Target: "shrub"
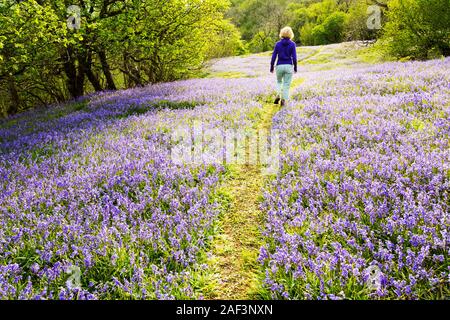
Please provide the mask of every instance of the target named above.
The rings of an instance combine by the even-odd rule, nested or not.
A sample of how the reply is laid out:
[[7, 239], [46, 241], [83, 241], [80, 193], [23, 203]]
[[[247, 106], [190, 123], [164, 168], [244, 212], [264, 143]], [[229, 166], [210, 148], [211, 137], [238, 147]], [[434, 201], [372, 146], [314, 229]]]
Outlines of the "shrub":
[[403, 58], [407, 57], [415, 59], [424, 59], [436, 57], [436, 52], [446, 56], [450, 55], [450, 8], [448, 0], [392, 0], [389, 4], [389, 10], [388, 15], [389, 21], [385, 27], [382, 41], [390, 54], [398, 58]]

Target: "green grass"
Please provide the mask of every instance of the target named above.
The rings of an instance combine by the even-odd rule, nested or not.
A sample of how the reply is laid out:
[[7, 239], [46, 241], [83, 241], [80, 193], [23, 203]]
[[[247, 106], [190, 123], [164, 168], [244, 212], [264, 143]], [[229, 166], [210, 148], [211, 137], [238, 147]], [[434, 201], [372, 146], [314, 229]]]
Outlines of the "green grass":
[[[210, 297], [214, 295], [217, 290], [216, 271], [218, 271], [210, 267], [205, 269], [198, 266], [210, 263], [210, 259], [207, 254], [213, 250], [213, 239], [218, 237], [223, 232], [222, 223], [224, 216], [230, 209], [232, 204], [232, 196], [226, 188], [222, 188], [218, 187], [214, 193], [210, 195], [210, 203], [214, 203], [217, 204], [219, 212], [219, 219], [215, 221], [210, 231], [210, 236], [213, 236], [212, 241], [209, 241], [204, 249], [199, 254], [197, 261], [197, 267], [192, 271], [191, 286], [199, 297]], [[225, 180], [230, 177], [230, 172], [227, 170], [221, 175], [221, 180]], [[224, 250], [229, 250], [229, 248], [224, 248]]]
[[303, 82], [304, 84], [305, 78], [301, 77], [300, 77], [293, 79], [293, 80], [291, 84], [292, 88], [294, 88], [302, 84]]
[[379, 50], [375, 47], [375, 46], [371, 45], [370, 46], [362, 48], [351, 53], [349, 54], [354, 57], [355, 57], [362, 62], [370, 64], [375, 64], [384, 62], [388, 60], [388, 57]]
[[243, 78], [248, 77], [248, 75], [244, 73], [235, 71], [229, 71], [225, 72], [214, 72], [207, 75], [206, 78], [223, 78], [227, 79], [238, 78]]
[[317, 55], [312, 58], [305, 59], [299, 62], [300, 65], [311, 65], [324, 64], [332, 62], [330, 59], [333, 55], [331, 54], [319, 54], [321, 55]]
[[168, 109], [172, 110], [189, 109], [193, 109], [196, 107], [197, 103], [189, 101], [176, 102], [164, 100], [159, 100], [161, 101], [152, 102], [148, 104], [134, 105], [130, 106], [128, 110], [124, 113], [116, 117], [119, 118], [126, 118], [130, 116], [137, 115], [141, 115], [151, 111]]

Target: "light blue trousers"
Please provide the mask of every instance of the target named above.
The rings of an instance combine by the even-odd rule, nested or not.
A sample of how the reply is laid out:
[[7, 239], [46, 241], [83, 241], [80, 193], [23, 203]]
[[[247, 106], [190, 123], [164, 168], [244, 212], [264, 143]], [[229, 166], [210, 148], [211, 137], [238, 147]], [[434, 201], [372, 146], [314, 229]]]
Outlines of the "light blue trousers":
[[289, 100], [289, 94], [290, 86], [292, 81], [293, 75], [294, 70], [293, 65], [287, 64], [276, 65], [277, 87], [277, 91], [281, 98], [285, 100]]

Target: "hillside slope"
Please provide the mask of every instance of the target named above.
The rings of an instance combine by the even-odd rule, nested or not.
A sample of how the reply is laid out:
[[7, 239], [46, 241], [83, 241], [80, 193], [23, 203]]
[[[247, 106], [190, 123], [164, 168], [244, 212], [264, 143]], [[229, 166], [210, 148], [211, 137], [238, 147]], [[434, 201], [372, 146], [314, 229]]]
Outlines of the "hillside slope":
[[[269, 73], [269, 53], [213, 61], [207, 78], [164, 83], [126, 90], [93, 94], [70, 103], [43, 110], [31, 110], [0, 122], [0, 299], [195, 299], [199, 298], [316, 299], [443, 299], [450, 296], [449, 222], [450, 202], [450, 58], [416, 62], [369, 63], [375, 59], [356, 43], [300, 48], [299, 72], [295, 75], [290, 103], [283, 109], [271, 104], [275, 94], [274, 76]], [[246, 141], [240, 150], [223, 142]], [[266, 168], [279, 161], [278, 171], [267, 173]], [[252, 140], [251, 132], [268, 139]], [[266, 149], [255, 148], [268, 142], [273, 143]], [[262, 157], [270, 149], [272, 157]]]

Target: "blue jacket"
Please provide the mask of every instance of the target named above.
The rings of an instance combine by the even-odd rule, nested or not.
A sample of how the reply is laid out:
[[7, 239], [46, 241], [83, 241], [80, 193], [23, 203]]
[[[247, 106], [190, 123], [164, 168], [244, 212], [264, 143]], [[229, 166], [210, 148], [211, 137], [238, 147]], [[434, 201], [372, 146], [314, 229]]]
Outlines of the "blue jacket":
[[296, 44], [288, 38], [284, 38], [276, 43], [272, 56], [271, 65], [271, 71], [273, 71], [276, 58], [278, 57], [277, 65], [284, 64], [289, 64], [294, 65], [294, 71], [297, 71], [297, 63]]

